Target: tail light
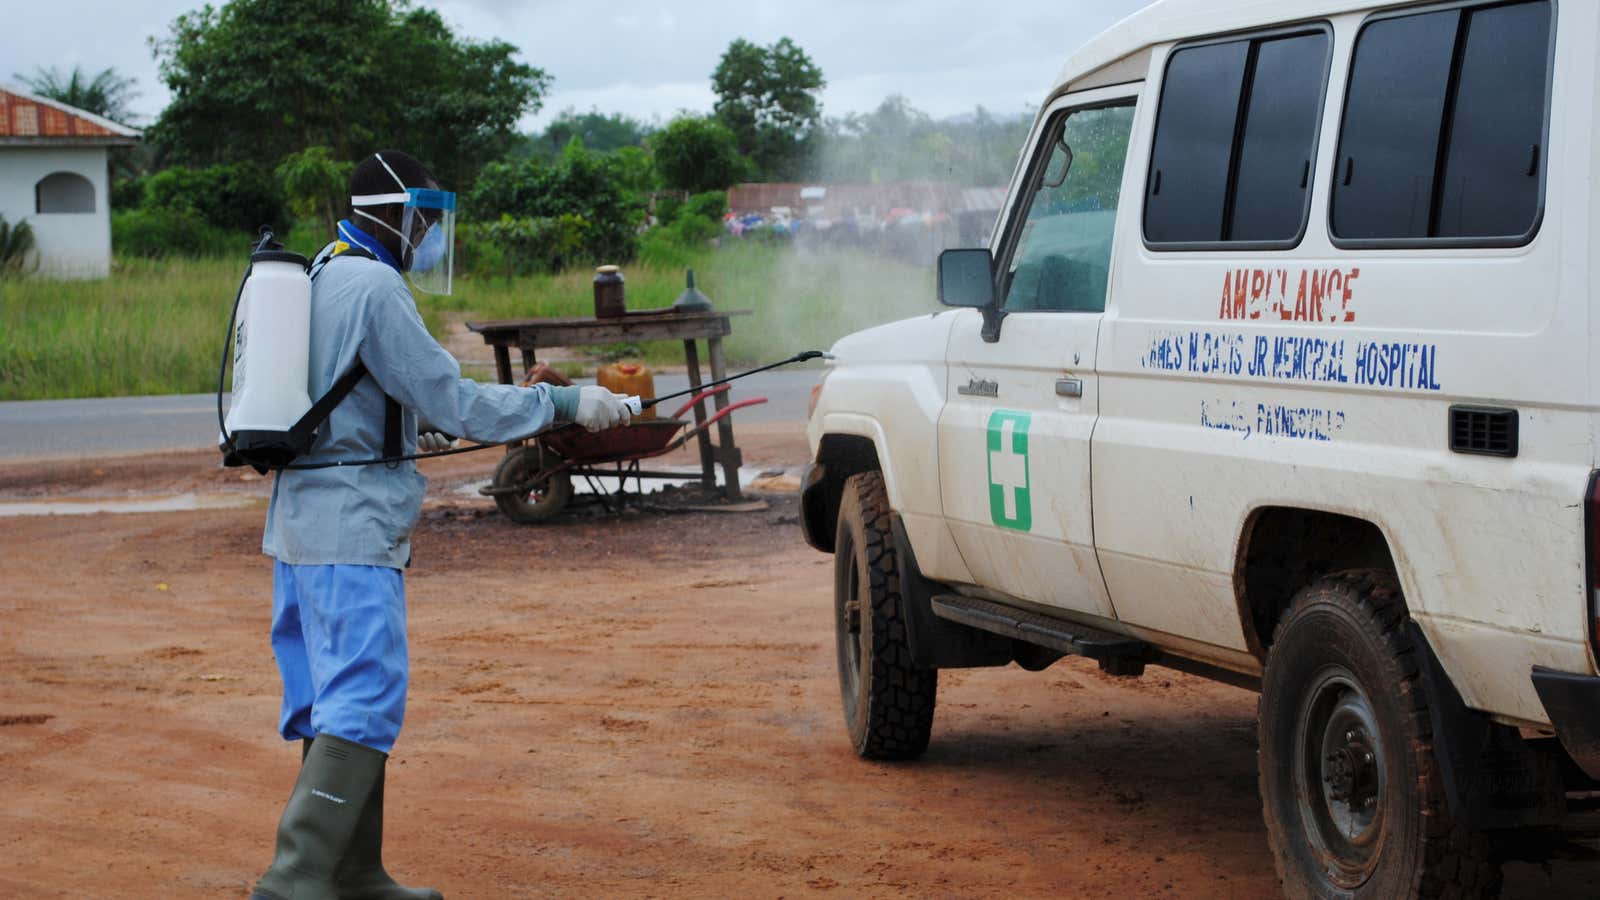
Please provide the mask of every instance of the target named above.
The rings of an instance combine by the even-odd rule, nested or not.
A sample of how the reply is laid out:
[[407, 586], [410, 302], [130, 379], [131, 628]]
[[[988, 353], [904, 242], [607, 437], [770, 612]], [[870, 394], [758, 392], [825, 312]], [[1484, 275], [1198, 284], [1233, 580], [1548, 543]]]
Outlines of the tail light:
[[1600, 470], [1592, 473], [1586, 493], [1584, 505], [1585, 527], [1587, 613], [1589, 622], [1589, 633], [1596, 660], [1600, 663]]

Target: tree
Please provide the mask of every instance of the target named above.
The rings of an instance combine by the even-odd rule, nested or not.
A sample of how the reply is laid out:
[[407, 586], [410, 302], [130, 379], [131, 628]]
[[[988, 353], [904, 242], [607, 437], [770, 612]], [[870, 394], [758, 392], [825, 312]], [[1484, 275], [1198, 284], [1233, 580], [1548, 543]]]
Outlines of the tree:
[[786, 36], [770, 46], [761, 47], [743, 39], [732, 41], [712, 75], [712, 87], [718, 98], [714, 108], [716, 117], [736, 135], [738, 150], [754, 161], [762, 177], [770, 179], [792, 179], [807, 175], [816, 147], [816, 137], [821, 121], [820, 90], [826, 85], [821, 71], [798, 45]]
[[107, 68], [91, 76], [78, 66], [73, 66], [70, 72], [63, 73], [60, 69], [38, 67], [33, 76], [13, 75], [37, 95], [66, 104], [119, 123], [129, 123], [134, 119], [128, 105], [138, 96], [134, 79], [119, 75], [114, 68]]
[[651, 138], [650, 144], [656, 167], [666, 187], [693, 193], [725, 189], [738, 182], [745, 174], [750, 164], [739, 154], [735, 134], [714, 118], [681, 117], [675, 120]]
[[592, 151], [605, 153], [628, 147], [641, 147], [653, 130], [649, 124], [621, 113], [604, 114], [596, 110], [581, 114], [570, 107], [561, 113], [536, 137], [530, 138], [524, 149], [529, 153], [551, 159], [556, 158], [574, 137], [581, 138], [585, 146]]
[[523, 114], [536, 110], [550, 78], [541, 70], [515, 60], [517, 48], [503, 41], [474, 42], [456, 37], [434, 10], [412, 8], [403, 0], [344, 0], [333, 15], [324, 0], [234, 0], [219, 9], [208, 6], [174, 19], [165, 37], [151, 40], [172, 99], [150, 134], [174, 163], [201, 164], [249, 160], [271, 168], [289, 154], [314, 146], [329, 146], [335, 159], [350, 161], [382, 147], [403, 147], [431, 166], [446, 187], [466, 186], [484, 163], [502, 155], [516, 139], [514, 125]]
[[660, 176], [650, 153], [642, 147], [620, 147], [602, 156], [602, 164], [607, 167], [610, 179], [632, 200], [644, 205], [647, 197], [662, 186]]
[[287, 157], [280, 163], [275, 172], [296, 216], [302, 218], [316, 218], [321, 222], [324, 234], [332, 234], [348, 203], [350, 175], [353, 163], [334, 161], [331, 149], [323, 146], [315, 146]]

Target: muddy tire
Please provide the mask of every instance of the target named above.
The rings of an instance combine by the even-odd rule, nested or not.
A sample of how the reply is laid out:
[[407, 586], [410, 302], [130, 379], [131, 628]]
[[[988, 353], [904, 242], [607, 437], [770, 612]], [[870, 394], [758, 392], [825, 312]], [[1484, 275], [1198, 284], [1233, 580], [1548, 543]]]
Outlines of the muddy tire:
[[1324, 577], [1298, 592], [1278, 627], [1268, 655], [1259, 706], [1259, 783], [1270, 845], [1287, 897], [1301, 898], [1495, 897], [1501, 880], [1486, 837], [1452, 820], [1433, 746], [1428, 693], [1423, 683], [1421, 649], [1412, 642], [1398, 585], [1390, 575], [1374, 571], [1350, 571]]
[[844, 485], [837, 527], [835, 550], [835, 611], [839, 674], [846, 725], [856, 753], [866, 759], [895, 760], [915, 758], [927, 749], [936, 702], [937, 670], [917, 667], [911, 659], [888, 502], [880, 472], [852, 475]]
[[[495, 502], [500, 511], [513, 521], [523, 524], [534, 524], [546, 521], [557, 515], [566, 507], [573, 493], [573, 487], [569, 473], [562, 473], [541, 480], [530, 485], [527, 490], [510, 493], [499, 493], [494, 496]], [[523, 484], [537, 472], [559, 465], [562, 461], [560, 456], [536, 443], [530, 443], [509, 452], [498, 465], [493, 476], [493, 487], [498, 488], [509, 487]]]

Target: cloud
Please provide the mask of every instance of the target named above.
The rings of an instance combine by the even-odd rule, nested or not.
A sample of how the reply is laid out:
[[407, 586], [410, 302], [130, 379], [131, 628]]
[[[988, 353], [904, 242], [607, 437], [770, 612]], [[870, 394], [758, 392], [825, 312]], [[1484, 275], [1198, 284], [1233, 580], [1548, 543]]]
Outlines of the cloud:
[[619, 112], [644, 121], [656, 120], [664, 124], [681, 111], [702, 114], [710, 110], [715, 98], [707, 81], [644, 84], [625, 82], [597, 87], [575, 89], [552, 94], [538, 116], [526, 124], [543, 123], [568, 108], [581, 112], [597, 109], [603, 112]]
[[53, 0], [49, 3], [17, 4], [6, 12], [7, 27], [0, 30], [0, 81], [11, 82], [16, 74], [32, 76], [37, 68], [68, 68], [78, 64], [91, 73], [110, 67], [135, 80], [139, 95], [131, 105], [143, 126], [151, 123], [169, 99], [146, 39], [165, 34], [172, 19], [200, 4], [187, 0], [139, 0], [122, 3], [107, 3], [94, 0]]
[[[522, 125], [540, 127], [564, 108], [614, 110], [645, 119], [668, 119], [680, 109], [710, 110], [709, 77], [726, 45], [740, 36], [764, 45], [785, 36], [793, 37], [823, 70], [829, 84], [823, 95], [825, 115], [871, 110], [889, 93], [904, 94], [918, 107], [938, 116], [969, 110], [978, 103], [1003, 112], [1037, 102], [1073, 48], [1149, 0], [987, 0], [977, 6], [963, 0], [707, 0], [664, 4], [656, 0], [611, 0], [600, 9], [590, 0], [417, 0], [435, 8], [458, 33], [477, 40], [505, 40], [518, 47], [523, 59], [555, 77], [542, 110]], [[140, 95], [134, 107], [149, 122], [169, 99], [145, 39], [164, 34], [173, 18], [200, 5], [201, 0], [128, 0], [114, 4], [89, 0], [54, 0], [50, 3], [15, 4], [0, 35], [1, 80], [44, 67], [80, 64], [94, 71], [109, 66], [137, 79]]]

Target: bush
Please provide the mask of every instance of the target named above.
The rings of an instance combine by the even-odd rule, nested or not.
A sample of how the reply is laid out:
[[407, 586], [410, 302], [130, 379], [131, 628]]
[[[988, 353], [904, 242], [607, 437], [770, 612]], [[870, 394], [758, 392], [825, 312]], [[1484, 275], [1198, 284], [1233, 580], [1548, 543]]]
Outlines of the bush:
[[629, 202], [642, 206], [649, 195], [660, 187], [660, 178], [655, 169], [653, 157], [643, 148], [630, 146], [617, 149], [599, 156], [601, 163], [607, 170], [611, 181], [619, 186]]
[[508, 277], [558, 272], [577, 262], [577, 258], [583, 251], [590, 229], [589, 223], [576, 214], [564, 214], [559, 216], [513, 218], [505, 215], [497, 222], [461, 225], [460, 231], [461, 269], [479, 274], [496, 274]]
[[658, 224], [641, 239], [640, 257], [646, 262], [653, 265], [678, 266], [690, 255], [723, 233], [722, 219], [727, 209], [727, 194], [722, 191], [708, 191], [690, 196], [687, 200], [665, 197], [657, 200]]
[[140, 206], [144, 201], [146, 189], [146, 177], [137, 175], [129, 177], [114, 177], [111, 186], [111, 208], [115, 210], [130, 209]]
[[209, 224], [193, 211], [158, 208], [113, 211], [111, 218], [113, 248], [117, 253], [130, 256], [160, 258], [186, 256], [222, 256], [238, 254], [242, 260], [252, 243], [253, 235], [241, 231], [221, 229]]
[[536, 159], [487, 165], [464, 205], [476, 220], [492, 222], [506, 216], [515, 219], [556, 219], [572, 215], [586, 222], [581, 247], [566, 256], [563, 265], [583, 263], [626, 263], [637, 253], [636, 227], [642, 219], [642, 204], [626, 194], [613, 176], [616, 164], [589, 152], [575, 138], [554, 165]]
[[210, 226], [255, 235], [261, 225], [269, 225], [281, 233], [286, 233], [290, 224], [282, 187], [272, 172], [247, 162], [199, 169], [175, 167], [164, 170], [145, 179], [144, 207], [179, 212], [190, 212]]
[[684, 204], [683, 214], [698, 217], [720, 223], [728, 210], [728, 196], [725, 190], [713, 190], [692, 195]]
[[672, 194], [664, 194], [655, 198], [655, 215], [658, 224], [665, 225], [675, 221], [681, 213], [684, 203], [684, 199]]
[[708, 241], [721, 235], [723, 230], [720, 220], [691, 215], [682, 215], [673, 223], [652, 229], [651, 233], [660, 235], [686, 247], [699, 247]]
[[699, 193], [692, 196], [685, 202], [674, 226], [677, 230], [679, 238], [686, 243], [698, 244], [719, 236], [723, 229], [723, 218], [728, 210], [726, 192], [718, 190]]
[[13, 225], [8, 223], [4, 217], [0, 215], [0, 278], [26, 273], [36, 260], [32, 259], [32, 253], [35, 248], [35, 241], [31, 226], [25, 221], [19, 221]]

